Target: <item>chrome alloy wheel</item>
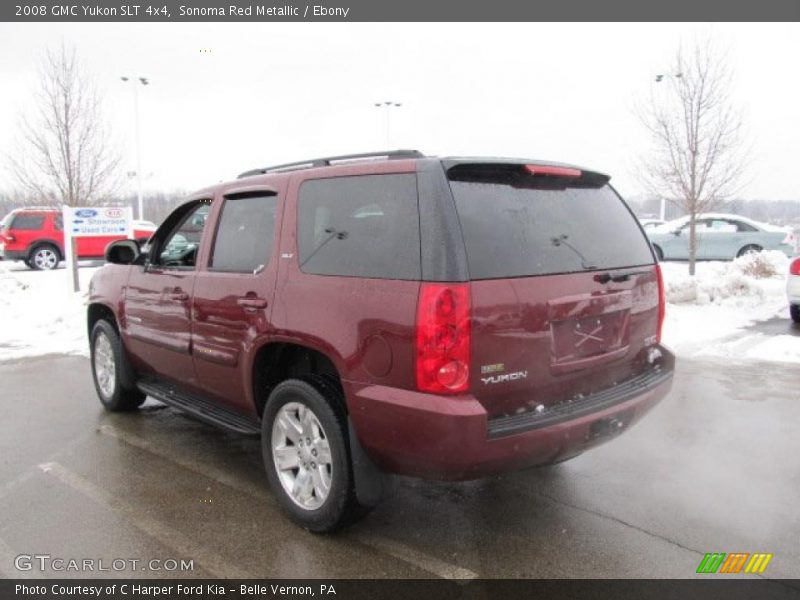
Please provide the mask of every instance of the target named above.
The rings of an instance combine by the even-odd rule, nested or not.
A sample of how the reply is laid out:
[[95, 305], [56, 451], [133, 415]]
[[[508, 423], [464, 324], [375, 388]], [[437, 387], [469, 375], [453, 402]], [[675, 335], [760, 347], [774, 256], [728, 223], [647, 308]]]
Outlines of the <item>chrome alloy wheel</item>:
[[104, 397], [108, 399], [112, 397], [115, 391], [116, 381], [116, 368], [113, 350], [109, 339], [107, 335], [101, 331], [95, 338], [94, 347], [93, 361], [95, 377], [98, 385]]
[[318, 418], [306, 405], [295, 402], [289, 402], [280, 408], [273, 422], [271, 439], [272, 455], [278, 477], [284, 490], [294, 503], [306, 510], [314, 510], [323, 505], [329, 494], [334, 473], [329, 442]]
[[33, 262], [38, 269], [45, 270], [50, 270], [55, 269], [59, 261], [56, 252], [49, 248], [41, 248], [36, 250], [33, 257]]

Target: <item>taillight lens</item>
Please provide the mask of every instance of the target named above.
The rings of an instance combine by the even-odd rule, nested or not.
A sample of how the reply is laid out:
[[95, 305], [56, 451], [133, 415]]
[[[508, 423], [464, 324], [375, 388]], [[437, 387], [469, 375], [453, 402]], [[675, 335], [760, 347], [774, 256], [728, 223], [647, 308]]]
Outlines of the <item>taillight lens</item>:
[[790, 268], [789, 270], [790, 274], [800, 276], [800, 258], [795, 258], [790, 264]]
[[656, 337], [657, 343], [661, 343], [662, 334], [662, 330], [666, 312], [666, 296], [663, 276], [660, 264], [655, 264], [657, 278], [659, 302], [658, 311], [658, 319]]
[[420, 391], [439, 393], [458, 393], [466, 391], [469, 386], [470, 334], [470, 297], [468, 284], [449, 284], [423, 283], [420, 288], [417, 312], [416, 329], [416, 366], [417, 386]]

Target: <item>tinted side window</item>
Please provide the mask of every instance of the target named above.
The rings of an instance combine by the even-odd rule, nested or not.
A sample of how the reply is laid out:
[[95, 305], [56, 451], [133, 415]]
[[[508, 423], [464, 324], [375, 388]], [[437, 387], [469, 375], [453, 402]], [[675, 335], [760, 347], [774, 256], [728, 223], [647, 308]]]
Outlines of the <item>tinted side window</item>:
[[298, 242], [300, 269], [306, 273], [390, 279], [416, 280], [421, 278], [419, 223], [416, 174], [388, 174], [384, 175], [352, 176], [307, 181], [301, 186], [298, 206]]
[[25, 230], [39, 230], [43, 228], [44, 220], [44, 215], [17, 214], [15, 217], [11, 225], [10, 229]]
[[252, 273], [262, 269], [269, 263], [273, 242], [277, 198], [274, 194], [253, 196], [227, 198], [222, 209], [211, 259], [210, 268], [217, 271], [246, 272]]

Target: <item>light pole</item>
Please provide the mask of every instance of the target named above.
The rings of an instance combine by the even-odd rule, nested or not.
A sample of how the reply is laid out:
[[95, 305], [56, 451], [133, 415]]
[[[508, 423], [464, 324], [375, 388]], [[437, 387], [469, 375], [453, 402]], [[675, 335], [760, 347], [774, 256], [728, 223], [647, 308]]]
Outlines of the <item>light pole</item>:
[[[682, 73], [671, 74], [667, 73], [665, 74], [657, 74], [655, 77], [655, 83], [661, 83], [665, 77], [678, 79], [682, 78]], [[661, 196], [660, 201], [660, 219], [665, 222], [666, 219], [666, 198], [663, 196]]]
[[391, 101], [386, 101], [384, 102], [375, 102], [374, 105], [377, 108], [384, 108], [386, 116], [386, 144], [387, 150], [390, 149], [390, 116], [392, 108], [398, 108], [402, 106], [402, 103]]
[[142, 181], [141, 170], [141, 154], [140, 145], [139, 122], [138, 95], [138, 84], [145, 86], [149, 84], [149, 80], [145, 77], [131, 78], [127, 76], [121, 76], [120, 79], [126, 83], [130, 81], [133, 85], [134, 111], [134, 127], [135, 147], [136, 169], [137, 186], [138, 216], [139, 220], [144, 220], [143, 209]]

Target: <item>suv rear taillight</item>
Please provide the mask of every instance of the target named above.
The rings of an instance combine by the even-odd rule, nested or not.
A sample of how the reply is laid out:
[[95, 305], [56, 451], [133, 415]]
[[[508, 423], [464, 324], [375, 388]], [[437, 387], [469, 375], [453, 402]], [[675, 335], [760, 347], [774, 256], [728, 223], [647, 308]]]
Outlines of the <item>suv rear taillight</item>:
[[656, 337], [657, 344], [661, 342], [663, 324], [666, 312], [666, 296], [663, 276], [660, 264], [655, 265], [657, 277], [659, 302], [658, 311], [658, 319]]
[[795, 258], [790, 264], [790, 266], [789, 271], [791, 275], [796, 275], [800, 276], [800, 258]]
[[458, 393], [467, 391], [469, 384], [470, 339], [471, 335], [470, 318], [470, 301], [469, 284], [452, 284], [422, 283], [419, 294], [416, 324], [416, 368], [417, 386], [420, 391], [438, 393]]

